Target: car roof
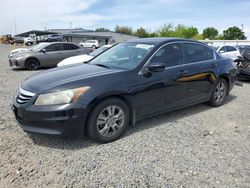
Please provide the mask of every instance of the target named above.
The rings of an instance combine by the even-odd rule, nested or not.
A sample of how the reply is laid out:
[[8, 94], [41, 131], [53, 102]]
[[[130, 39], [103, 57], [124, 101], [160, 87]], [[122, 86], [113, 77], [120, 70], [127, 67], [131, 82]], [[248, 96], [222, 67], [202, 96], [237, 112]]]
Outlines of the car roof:
[[[201, 42], [194, 40], [182, 38], [166, 37], [155, 37], [153, 38], [145, 38], [135, 39], [127, 41], [126, 42], [144, 43], [157, 45], [158, 44], [172, 42], [185, 41], [190, 42], [194, 42], [201, 43]], [[203, 42], [202, 44], [204, 44]]]
[[62, 44], [73, 44], [77, 46], [78, 45], [72, 42], [44, 42], [42, 43], [51, 44], [59, 44], [57, 43]]

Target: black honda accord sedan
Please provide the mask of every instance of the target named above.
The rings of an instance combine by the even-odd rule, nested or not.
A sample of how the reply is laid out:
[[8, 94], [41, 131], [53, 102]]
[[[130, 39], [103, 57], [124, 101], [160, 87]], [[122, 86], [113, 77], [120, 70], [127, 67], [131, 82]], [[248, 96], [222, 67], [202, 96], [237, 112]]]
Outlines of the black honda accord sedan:
[[129, 124], [134, 125], [138, 120], [165, 112], [185, 107], [199, 103], [207, 102], [212, 106], [218, 107], [222, 105], [236, 81], [236, 70], [230, 59], [223, 58], [208, 46], [200, 42], [186, 39], [170, 38], [149, 38], [145, 39], [138, 39], [118, 44], [96, 57], [86, 64], [74, 65], [52, 69], [34, 75], [25, 80], [17, 91], [14, 98], [12, 106], [16, 119], [24, 131], [33, 133], [50, 134], [56, 135], [82, 131], [87, 133], [92, 139], [98, 142], [109, 142], [118, 139], [123, 133]]

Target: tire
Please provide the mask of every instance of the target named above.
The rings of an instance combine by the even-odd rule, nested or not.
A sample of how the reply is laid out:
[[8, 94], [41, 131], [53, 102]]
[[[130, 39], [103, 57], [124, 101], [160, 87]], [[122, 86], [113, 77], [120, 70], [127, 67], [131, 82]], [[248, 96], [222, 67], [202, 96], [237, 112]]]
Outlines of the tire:
[[93, 140], [100, 143], [105, 143], [114, 141], [118, 139], [124, 132], [129, 123], [129, 110], [127, 105], [121, 100], [117, 98], [108, 98], [95, 106], [88, 119], [87, 128], [88, 136]]
[[40, 64], [38, 60], [33, 58], [26, 60], [25, 64], [25, 68], [29, 70], [37, 70], [40, 66]]
[[95, 44], [94, 46], [93, 44], [92, 49], [95, 50], [96, 48]]
[[228, 93], [228, 85], [225, 79], [219, 79], [216, 84], [213, 90], [210, 98], [209, 105], [214, 107], [218, 107], [224, 104], [225, 101]]
[[30, 46], [34, 43], [30, 42], [27, 42], [26, 45], [28, 46]]

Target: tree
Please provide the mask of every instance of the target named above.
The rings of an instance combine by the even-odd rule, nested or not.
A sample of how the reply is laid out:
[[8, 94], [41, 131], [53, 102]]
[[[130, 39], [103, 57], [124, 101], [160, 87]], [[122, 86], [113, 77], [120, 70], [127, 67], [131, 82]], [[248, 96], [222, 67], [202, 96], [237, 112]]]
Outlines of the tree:
[[223, 31], [223, 38], [226, 40], [235, 40], [239, 39], [242, 40], [246, 39], [246, 37], [244, 33], [239, 27], [235, 26], [234, 27], [230, 27], [226, 30]]
[[179, 24], [175, 29], [175, 37], [191, 38], [192, 38], [198, 34], [198, 29], [192, 26], [190, 27], [188, 27], [184, 25]]
[[100, 32], [111, 31], [107, 28], [96, 28], [95, 30], [96, 32]]
[[158, 34], [155, 32], [151, 32], [153, 33], [149, 33], [148, 37], [158, 37]]
[[218, 33], [218, 30], [212, 27], [208, 27], [203, 30], [203, 35], [205, 39], [211, 39], [209, 40], [214, 39], [218, 36], [219, 31]]
[[195, 37], [198, 33], [198, 29], [192, 26], [190, 27], [185, 26], [180, 24], [175, 27], [174, 28], [172, 24], [166, 24], [158, 30], [158, 32], [159, 36], [164, 37], [178, 37], [187, 38], [191, 38]]
[[132, 28], [127, 26], [118, 26], [118, 24], [115, 28], [115, 32], [124, 34], [131, 35], [133, 34]]
[[173, 37], [175, 32], [172, 24], [164, 24], [159, 30], [158, 28], [157, 34], [161, 37]]
[[204, 36], [202, 34], [198, 34], [194, 36], [193, 39], [198, 40], [204, 40]]
[[137, 36], [141, 38], [144, 38], [149, 37], [149, 33], [143, 28], [141, 27], [138, 29], [137, 30], [134, 34]]

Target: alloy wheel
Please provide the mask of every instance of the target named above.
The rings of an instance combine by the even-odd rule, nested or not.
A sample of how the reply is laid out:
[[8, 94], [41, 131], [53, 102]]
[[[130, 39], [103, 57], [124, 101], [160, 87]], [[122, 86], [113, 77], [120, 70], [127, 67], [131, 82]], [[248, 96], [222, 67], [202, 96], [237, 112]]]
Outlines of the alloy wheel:
[[97, 129], [99, 134], [104, 137], [111, 137], [118, 133], [122, 128], [124, 126], [125, 118], [124, 111], [119, 106], [113, 105], [105, 108], [104, 108], [98, 116], [96, 123]]
[[223, 101], [226, 95], [226, 87], [224, 83], [223, 82], [219, 82], [216, 87], [215, 90], [214, 97], [216, 102], [220, 102]]

